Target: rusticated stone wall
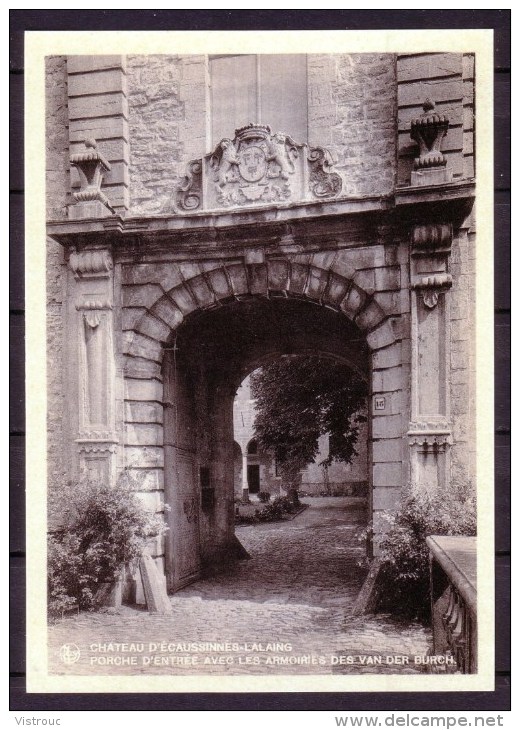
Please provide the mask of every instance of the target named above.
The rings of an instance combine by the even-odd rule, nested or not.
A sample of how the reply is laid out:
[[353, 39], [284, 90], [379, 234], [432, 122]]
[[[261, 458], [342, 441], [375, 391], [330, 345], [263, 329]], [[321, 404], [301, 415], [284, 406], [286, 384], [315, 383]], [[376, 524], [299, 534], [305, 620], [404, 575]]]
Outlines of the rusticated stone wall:
[[174, 191], [185, 172], [186, 163], [193, 158], [206, 154], [206, 124], [207, 62], [204, 56], [174, 56], [159, 55], [155, 56], [128, 56], [129, 122], [131, 144], [130, 185], [131, 211], [133, 215], [170, 213], [174, 211]]
[[342, 174], [344, 181], [344, 195], [386, 194], [392, 191], [395, 182], [396, 152], [396, 118], [397, 102], [395, 56], [391, 54], [324, 54], [308, 56], [308, 85], [309, 99], [308, 112], [309, 144], [328, 147], [337, 157], [336, 170]]
[[[56, 487], [64, 486], [67, 478], [67, 466], [64, 456], [63, 445], [65, 441], [64, 420], [65, 416], [64, 399], [63, 366], [64, 328], [63, 305], [65, 294], [66, 271], [63, 246], [48, 238], [47, 249], [46, 286], [47, 290], [47, 372], [48, 394], [48, 472], [50, 515], [52, 520]], [[69, 166], [68, 139], [68, 110], [66, 57], [48, 57], [46, 64], [46, 161], [47, 183], [47, 215], [51, 218], [65, 218], [66, 206], [70, 199], [68, 170]]]

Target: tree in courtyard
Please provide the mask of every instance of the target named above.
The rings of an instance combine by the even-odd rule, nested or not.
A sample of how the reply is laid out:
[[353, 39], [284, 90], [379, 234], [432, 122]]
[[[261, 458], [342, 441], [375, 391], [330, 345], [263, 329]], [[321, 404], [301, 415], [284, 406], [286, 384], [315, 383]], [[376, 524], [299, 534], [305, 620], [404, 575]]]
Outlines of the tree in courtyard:
[[329, 455], [320, 463], [325, 472], [333, 461], [350, 463], [357, 453], [355, 447], [359, 432], [359, 424], [367, 419], [362, 413], [366, 402], [367, 386], [355, 372], [341, 362], [320, 356], [285, 356], [251, 374], [251, 393], [256, 402], [255, 436], [260, 446], [273, 454], [279, 466], [283, 484], [292, 498], [296, 501], [301, 470], [314, 460], [319, 452], [318, 440], [321, 435], [329, 434]]

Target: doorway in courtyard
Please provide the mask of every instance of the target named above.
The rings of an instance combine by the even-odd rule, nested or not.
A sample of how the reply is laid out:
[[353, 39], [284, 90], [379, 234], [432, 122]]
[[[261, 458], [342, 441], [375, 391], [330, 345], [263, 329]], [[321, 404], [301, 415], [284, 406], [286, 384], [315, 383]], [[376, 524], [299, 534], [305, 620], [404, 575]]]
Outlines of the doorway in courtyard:
[[[251, 373], [286, 356], [318, 356], [343, 364], [364, 381], [369, 393], [371, 380], [371, 354], [364, 335], [352, 321], [339, 311], [315, 301], [291, 297], [280, 291], [280, 296], [235, 298], [218, 306], [193, 312], [173, 332], [165, 348], [163, 361], [165, 501], [170, 505], [169, 524], [165, 548], [165, 563], [168, 588], [175, 591], [197, 580], [205, 566], [233, 561], [242, 551], [235, 533], [235, 503], [238, 491], [241, 497], [265, 491], [284, 491], [273, 460], [271, 464], [273, 487], [265, 490], [265, 455], [261, 454], [253, 432], [244, 441], [248, 416], [237, 424], [236, 396]], [[370, 446], [366, 447], [369, 424], [362, 437], [361, 459], [365, 459], [366, 508], [367, 520], [372, 511], [371, 470], [366, 467]], [[237, 491], [237, 463], [240, 459], [242, 463], [240, 486]], [[317, 484], [314, 489], [320, 493], [323, 485]]]

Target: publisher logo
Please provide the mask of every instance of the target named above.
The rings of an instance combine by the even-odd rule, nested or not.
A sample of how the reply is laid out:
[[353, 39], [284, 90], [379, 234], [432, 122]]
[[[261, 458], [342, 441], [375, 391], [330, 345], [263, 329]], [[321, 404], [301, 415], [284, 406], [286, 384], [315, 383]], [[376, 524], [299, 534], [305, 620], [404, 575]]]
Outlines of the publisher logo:
[[66, 643], [61, 646], [60, 651], [60, 657], [63, 662], [68, 665], [74, 664], [79, 660], [80, 656], [80, 649], [76, 644], [72, 643]]

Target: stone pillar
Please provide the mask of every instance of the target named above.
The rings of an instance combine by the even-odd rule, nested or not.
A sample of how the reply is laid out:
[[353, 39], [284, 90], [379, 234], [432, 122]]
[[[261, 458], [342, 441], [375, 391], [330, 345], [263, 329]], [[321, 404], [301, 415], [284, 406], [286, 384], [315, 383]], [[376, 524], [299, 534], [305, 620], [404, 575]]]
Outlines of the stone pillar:
[[247, 470], [248, 462], [247, 445], [246, 445], [243, 452], [242, 457], [242, 498], [245, 502], [249, 500], [248, 477]]
[[76, 425], [71, 436], [76, 446], [74, 471], [79, 475], [96, 481], [113, 483], [116, 476], [116, 454], [118, 439], [116, 434], [115, 413], [116, 376], [113, 334], [113, 264], [110, 252], [104, 249], [76, 252], [72, 252], [69, 258], [71, 288], [71, 304], [69, 310], [69, 367], [72, 373], [77, 372], [77, 378], [71, 377], [72, 390], [69, 400], [71, 415], [70, 422]]
[[451, 224], [428, 224], [415, 226], [412, 232], [410, 264], [411, 283], [412, 375], [411, 389], [412, 401], [411, 406], [412, 418], [408, 431], [412, 486], [421, 489], [433, 489], [447, 485], [450, 477], [450, 447], [452, 443], [448, 373], [450, 338], [450, 306], [449, 291], [453, 280], [448, 270], [448, 261], [451, 250], [452, 234]]

